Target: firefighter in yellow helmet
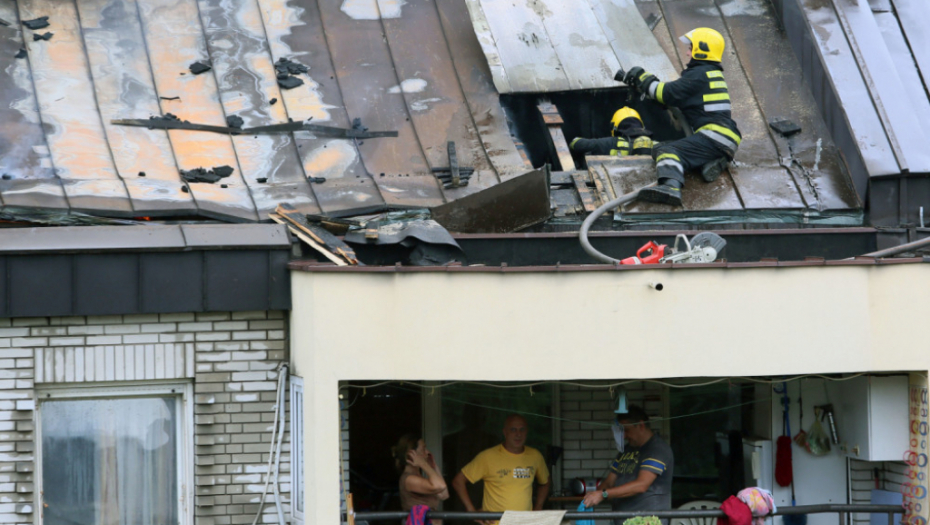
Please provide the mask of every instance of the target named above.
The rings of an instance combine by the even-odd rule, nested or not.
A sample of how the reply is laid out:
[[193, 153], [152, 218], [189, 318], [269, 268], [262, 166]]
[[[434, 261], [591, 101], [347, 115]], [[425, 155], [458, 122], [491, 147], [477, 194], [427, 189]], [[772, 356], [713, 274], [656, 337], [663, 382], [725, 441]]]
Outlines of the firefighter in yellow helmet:
[[687, 46], [690, 60], [678, 81], [663, 82], [640, 67], [633, 67], [624, 77], [624, 82], [651, 98], [665, 105], [678, 107], [695, 132], [692, 136], [659, 145], [653, 151], [657, 169], [658, 185], [641, 191], [638, 198], [646, 201], [680, 205], [685, 171], [700, 168], [704, 181], [713, 182], [733, 158], [741, 141], [741, 134], [731, 115], [730, 97], [721, 64], [725, 43], [721, 34], [711, 28], [697, 28], [679, 38]]
[[611, 136], [597, 139], [574, 138], [569, 145], [572, 151], [588, 155], [609, 155], [616, 156], [639, 155], [651, 155], [654, 143], [650, 137], [651, 132], [645, 129], [641, 118], [637, 111], [628, 107], [623, 107], [615, 112], [611, 120], [612, 128]]

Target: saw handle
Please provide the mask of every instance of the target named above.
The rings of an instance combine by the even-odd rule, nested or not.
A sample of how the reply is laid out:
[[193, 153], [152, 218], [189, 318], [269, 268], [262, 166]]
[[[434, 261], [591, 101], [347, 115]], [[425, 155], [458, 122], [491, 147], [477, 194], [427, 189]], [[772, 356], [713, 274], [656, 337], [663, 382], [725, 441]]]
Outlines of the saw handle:
[[[664, 256], [665, 246], [657, 244], [655, 241], [650, 241], [636, 252], [636, 256], [641, 260], [643, 264], [651, 264], [658, 263], [660, 258]], [[643, 255], [650, 251], [652, 252], [647, 255]]]

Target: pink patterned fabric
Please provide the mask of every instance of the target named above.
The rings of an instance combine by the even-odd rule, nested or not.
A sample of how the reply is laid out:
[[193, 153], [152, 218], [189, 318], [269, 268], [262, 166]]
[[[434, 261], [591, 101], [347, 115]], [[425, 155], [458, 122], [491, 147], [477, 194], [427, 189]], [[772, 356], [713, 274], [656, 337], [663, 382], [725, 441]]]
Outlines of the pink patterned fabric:
[[752, 487], [741, 490], [736, 497], [746, 504], [752, 512], [753, 519], [752, 521], [753, 525], [764, 525], [765, 518], [764, 517], [776, 511], [776, 506], [772, 494], [768, 491], [764, 489], [756, 487]]

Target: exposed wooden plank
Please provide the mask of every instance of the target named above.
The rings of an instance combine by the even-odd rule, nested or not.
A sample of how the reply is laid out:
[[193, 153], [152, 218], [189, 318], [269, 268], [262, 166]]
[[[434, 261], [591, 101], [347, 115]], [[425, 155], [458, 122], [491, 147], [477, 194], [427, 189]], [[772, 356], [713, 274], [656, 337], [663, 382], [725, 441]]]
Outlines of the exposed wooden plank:
[[467, 0], [466, 3], [473, 19], [486, 20], [492, 37], [502, 64], [507, 73], [510, 90], [505, 92], [506, 86], [496, 86], [501, 93], [512, 92], [537, 92], [560, 91], [572, 89], [572, 85], [565, 74], [564, 67], [547, 35], [546, 29], [539, 15], [524, 3], [515, 4], [498, 0]]
[[444, 189], [447, 200], [464, 196], [500, 182], [486, 152], [452, 61], [434, 0], [407, 0], [402, 17], [384, 19], [383, 23], [391, 54], [400, 83], [388, 90], [384, 97], [401, 99], [406, 105], [418, 139], [432, 168], [449, 166], [446, 144], [451, 141], [456, 144], [460, 166], [474, 168], [475, 172], [467, 186], [455, 189]]
[[[209, 125], [226, 126], [225, 116], [218, 98], [216, 80], [211, 72], [195, 75], [188, 70], [190, 64], [208, 58], [203, 32], [195, 0], [137, 0], [157, 94], [162, 97], [180, 97], [180, 101], [161, 101], [162, 112], [170, 112], [185, 120]], [[230, 138], [218, 134], [184, 130], [169, 130], [168, 135], [180, 169], [210, 168], [226, 165], [233, 167], [234, 173], [221, 181], [227, 188], [222, 188], [220, 184], [195, 183], [189, 185], [201, 214], [235, 220], [259, 220], [253, 201], [243, 177]]]
[[144, 118], [160, 113], [159, 100], [156, 94], [136, 7], [135, 0], [81, 0], [77, 2], [83, 37], [105, 134], [110, 147], [117, 172], [123, 177], [135, 210], [139, 216], [156, 216], [172, 214], [196, 214], [196, 207], [190, 194], [180, 191], [181, 184], [167, 132], [111, 124], [112, 119]]
[[64, 190], [73, 209], [109, 215], [132, 215], [132, 206], [125, 186], [115, 169], [99, 115], [74, 3], [69, 1], [43, 0], [18, 0], [20, 19], [32, 19], [41, 16], [49, 16], [51, 26], [40, 31], [54, 33], [52, 40], [33, 40], [29, 32], [25, 38], [43, 125], [47, 126], [45, 134], [57, 173], [64, 182]]
[[[352, 126], [336, 78], [317, 2], [305, 2], [299, 6], [287, 0], [258, 0], [272, 56], [276, 61], [282, 58], [292, 59], [309, 67], [309, 73], [302, 77], [305, 84], [296, 88], [282, 91], [281, 103], [286, 109], [289, 117], [299, 122], [312, 118], [314, 122], [345, 128]], [[355, 141], [317, 137], [307, 132], [294, 133], [305, 171], [308, 176], [325, 178], [327, 183], [312, 186], [323, 213], [370, 209], [385, 203], [376, 185], [365, 170]]]
[[347, 266], [348, 264], [343, 258], [335, 254], [326, 248], [324, 244], [319, 242], [292, 224], [276, 213], [270, 213], [269, 216], [275, 223], [286, 225], [290, 231], [302, 241], [306, 243], [312, 248], [337, 265], [342, 266]]
[[320, 246], [326, 250], [342, 258], [351, 265], [355, 265], [359, 264], [357, 257], [353, 249], [348, 245], [318, 225], [310, 223], [307, 219], [305, 215], [299, 213], [282, 205], [275, 210], [276, 215], [287, 221], [288, 225], [297, 229], [311, 238]]
[[574, 171], [576, 168], [567, 142], [561, 127], [552, 125], [554, 126], [547, 126], [557, 154], [561, 167], [563, 171]]
[[[804, 208], [805, 204], [794, 180], [788, 172], [779, 166], [779, 155], [769, 131], [767, 121], [761, 112], [738, 57], [731, 46], [727, 46], [722, 61], [732, 108], [731, 112], [743, 137], [735, 160], [752, 168], [739, 171], [740, 175], [732, 177], [744, 206], [748, 209], [771, 208]], [[683, 34], [695, 27], [708, 27], [719, 31], [727, 41], [733, 42], [713, 0], [684, 0], [668, 1], [660, 1], [672, 34]]]
[[[649, 29], [639, 12], [635, 0], [586, 0], [593, 11], [601, 29], [606, 36], [621, 66], [626, 70], [634, 66], [639, 66], [665, 80], [673, 80], [678, 78], [678, 70], [672, 63], [660, 45], [658, 40]], [[673, 35], [673, 41], [680, 35]]]
[[[33, 206], [68, 210], [68, 203], [59, 179], [55, 174], [47, 143], [41, 125], [28, 57], [24, 59], [15, 58], [19, 51], [25, 48], [24, 32], [10, 28], [0, 32], [0, 123], [0, 174], [9, 174], [10, 180], [0, 179], [0, 193], [5, 206]], [[18, 15], [15, 2], [0, 2], [0, 17], [20, 27]]]
[[[333, 61], [340, 66], [335, 72], [350, 119], [360, 118], [362, 126], [380, 130], [396, 130], [400, 135], [396, 138], [370, 139], [358, 142], [365, 167], [372, 174], [385, 202], [390, 205], [422, 206], [429, 207], [445, 202], [439, 184], [427, 171], [429, 167], [417, 139], [403, 100], [399, 97], [387, 98], [387, 91], [398, 85], [399, 80], [394, 70], [380, 20], [381, 9], [376, 1], [340, 4], [339, 2], [319, 2], [324, 29]], [[400, 5], [395, 4], [398, 9], [405, 9]]]
[[[270, 100], [284, 98], [277, 82], [276, 73], [271, 57], [258, 4], [253, 0], [230, 2], [222, 0], [200, 0], [198, 4], [203, 22], [211, 61], [218, 81], [220, 101], [227, 116], [237, 116], [243, 119], [245, 128], [287, 122], [288, 115], [283, 104], [269, 104]], [[260, 217], [273, 210], [279, 202], [286, 200], [305, 213], [319, 213], [320, 209], [304, 172], [292, 134], [255, 135], [237, 135], [232, 138], [244, 179], [250, 189]]]
[[587, 185], [588, 179], [586, 172], [572, 172], [571, 176], [579, 196], [586, 212], [590, 213], [596, 210], [598, 206], [596, 196]]

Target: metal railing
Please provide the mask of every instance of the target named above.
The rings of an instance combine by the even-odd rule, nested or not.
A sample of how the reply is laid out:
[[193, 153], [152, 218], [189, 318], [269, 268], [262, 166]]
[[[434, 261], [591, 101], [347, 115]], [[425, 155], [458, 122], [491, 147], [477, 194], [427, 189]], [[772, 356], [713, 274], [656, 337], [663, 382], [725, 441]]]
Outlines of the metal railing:
[[[888, 514], [888, 525], [895, 525], [894, 514], [903, 514], [904, 510], [901, 506], [893, 505], [831, 504], [800, 506], [783, 506], [773, 516], [789, 515], [834, 513], [838, 515], [838, 525], [847, 525], [848, 515], [852, 513]], [[634, 512], [602, 511], [585, 512], [569, 511], [565, 513], [564, 520], [585, 520], [608, 519], [622, 520], [638, 516], [655, 516], [662, 519], [713, 518], [723, 517], [724, 513], [718, 509], [701, 510], [638, 511]], [[503, 512], [453, 512], [431, 511], [427, 513], [427, 518], [454, 521], [500, 520]], [[401, 511], [372, 511], [370, 512], [358, 512], [355, 516], [356, 521], [368, 521], [403, 520], [409, 513]]]

